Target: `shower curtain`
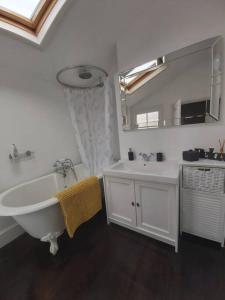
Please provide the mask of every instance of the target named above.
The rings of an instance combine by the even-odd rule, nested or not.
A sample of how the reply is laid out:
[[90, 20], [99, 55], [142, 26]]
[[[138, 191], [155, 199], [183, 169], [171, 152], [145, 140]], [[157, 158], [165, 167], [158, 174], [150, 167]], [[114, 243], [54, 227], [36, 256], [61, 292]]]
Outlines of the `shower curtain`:
[[112, 92], [108, 78], [105, 82], [104, 87], [83, 90], [75, 89], [66, 89], [66, 96], [68, 101], [72, 122], [74, 128], [76, 140], [78, 145], [79, 151], [82, 161], [90, 172], [90, 175], [98, 175], [102, 173], [103, 168], [109, 166], [113, 161], [113, 121], [114, 113], [112, 101]]

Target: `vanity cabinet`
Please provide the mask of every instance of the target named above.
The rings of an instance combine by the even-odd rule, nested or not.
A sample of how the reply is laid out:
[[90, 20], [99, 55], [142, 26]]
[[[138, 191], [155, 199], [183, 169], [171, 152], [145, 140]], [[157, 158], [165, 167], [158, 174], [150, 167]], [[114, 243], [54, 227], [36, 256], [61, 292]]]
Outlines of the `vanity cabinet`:
[[178, 231], [178, 187], [174, 184], [159, 183], [114, 177], [106, 176], [104, 178], [108, 223], [112, 222], [123, 226], [172, 245], [177, 249]]

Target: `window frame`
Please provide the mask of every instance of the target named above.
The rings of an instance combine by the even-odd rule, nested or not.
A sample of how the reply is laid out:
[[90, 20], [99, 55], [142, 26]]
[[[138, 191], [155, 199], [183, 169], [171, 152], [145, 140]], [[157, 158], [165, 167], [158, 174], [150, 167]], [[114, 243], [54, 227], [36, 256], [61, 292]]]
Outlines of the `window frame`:
[[59, 0], [41, 0], [39, 4], [34, 12], [33, 17], [30, 19], [9, 10], [0, 8], [0, 21], [7, 23], [25, 31], [34, 35], [37, 36], [41, 29], [45, 21], [58, 1]]
[[[141, 113], [136, 113], [136, 123], [137, 129], [154, 128], [159, 128], [160, 115], [158, 110], [154, 110], [150, 111]], [[145, 122], [140, 124], [140, 123], [137, 122], [137, 117], [140, 115], [145, 115], [146, 117], [146, 125], [144, 126], [140, 126], [140, 125], [145, 123]], [[152, 113], [157, 113], [158, 115], [158, 119], [154, 121], [149, 121], [149, 114], [151, 114]], [[157, 122], [157, 125], [155, 126], [150, 126], [150, 122], [151, 123], [153, 122]]]

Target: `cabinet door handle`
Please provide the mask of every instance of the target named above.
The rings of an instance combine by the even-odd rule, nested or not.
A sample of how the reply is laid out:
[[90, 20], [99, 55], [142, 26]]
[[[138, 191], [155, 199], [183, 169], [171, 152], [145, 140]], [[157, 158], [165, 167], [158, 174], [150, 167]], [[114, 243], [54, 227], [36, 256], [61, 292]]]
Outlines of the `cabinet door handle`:
[[140, 205], [141, 204], [137, 203], [137, 207], [140, 207]]
[[131, 206], [134, 206], [134, 202], [130, 203], [133, 205]]

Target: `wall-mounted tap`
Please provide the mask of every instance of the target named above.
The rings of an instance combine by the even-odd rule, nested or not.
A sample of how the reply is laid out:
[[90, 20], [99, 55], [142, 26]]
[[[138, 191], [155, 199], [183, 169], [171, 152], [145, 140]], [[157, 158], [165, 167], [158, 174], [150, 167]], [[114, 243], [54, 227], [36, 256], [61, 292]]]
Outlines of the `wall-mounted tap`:
[[15, 144], [12, 144], [12, 150], [9, 156], [9, 158], [13, 159], [11, 158], [17, 158], [19, 153], [17, 148]]
[[29, 150], [26, 151], [22, 153], [19, 152], [18, 149], [14, 143], [13, 145], [12, 143], [10, 152], [9, 157], [9, 159], [12, 160], [18, 160], [31, 157], [34, 152], [33, 152]]

